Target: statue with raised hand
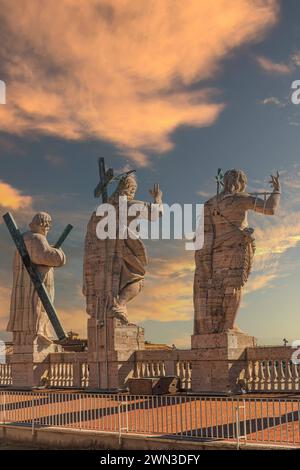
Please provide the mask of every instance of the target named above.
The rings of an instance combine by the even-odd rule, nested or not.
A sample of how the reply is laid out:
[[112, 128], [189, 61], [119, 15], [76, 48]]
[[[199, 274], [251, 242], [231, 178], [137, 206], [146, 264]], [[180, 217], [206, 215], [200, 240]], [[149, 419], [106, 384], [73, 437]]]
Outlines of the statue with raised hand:
[[280, 189], [279, 172], [271, 176], [270, 184], [274, 190], [270, 193], [262, 193], [264, 198], [259, 197], [259, 193], [246, 193], [247, 175], [241, 170], [233, 169], [226, 172], [222, 184], [223, 190], [206, 202], [204, 206], [204, 246], [195, 252], [194, 305], [195, 314], [194, 333], [199, 334], [219, 333], [232, 330], [240, 331], [235, 324], [235, 320], [241, 301], [243, 288], [248, 279], [252, 266], [255, 248], [254, 230], [248, 226], [247, 215], [248, 209], [267, 215], [274, 215], [279, 205], [280, 199]]
[[[94, 211], [88, 224], [85, 241], [83, 292], [86, 298], [86, 308], [89, 316], [98, 319], [103, 324], [106, 315], [117, 318], [124, 324], [128, 323], [127, 304], [137, 296], [143, 287], [148, 258], [144, 244], [141, 239], [137, 236], [123, 238], [117, 233], [116, 239], [99, 239], [96, 234], [97, 225], [101, 219]], [[127, 226], [136, 216], [129, 215], [131, 206], [135, 204], [140, 208], [139, 218], [153, 220], [153, 214], [160, 215], [162, 202], [162, 193], [158, 184], [154, 184], [153, 188], [149, 191], [154, 200], [154, 204], [159, 211], [151, 211], [153, 204], [136, 200], [137, 183], [134, 173], [126, 174], [119, 180], [117, 188], [106, 201], [115, 208], [117, 221], [120, 216], [120, 198], [126, 198], [128, 210], [127, 219]]]

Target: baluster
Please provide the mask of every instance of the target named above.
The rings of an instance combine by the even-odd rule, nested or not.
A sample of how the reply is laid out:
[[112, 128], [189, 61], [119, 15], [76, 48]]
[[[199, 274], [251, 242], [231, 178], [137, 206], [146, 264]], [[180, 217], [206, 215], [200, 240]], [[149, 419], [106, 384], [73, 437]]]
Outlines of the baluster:
[[279, 370], [280, 386], [280, 390], [284, 391], [286, 388], [286, 362], [281, 360], [279, 362]]
[[259, 361], [259, 372], [258, 370], [259, 383], [258, 381], [259, 390], [265, 390], [266, 385], [265, 380], [265, 361]]
[[184, 362], [180, 362], [180, 375], [182, 382], [182, 388], [186, 389], [186, 381], [185, 366]]
[[278, 365], [277, 361], [274, 360], [272, 365], [273, 379], [273, 391], [277, 391], [279, 388], [278, 371]]
[[253, 371], [253, 365], [252, 361], [250, 361], [247, 363], [247, 367], [245, 371], [245, 383], [247, 390], [252, 391], [253, 383], [252, 385], [253, 379], [253, 374], [252, 369]]
[[135, 362], [134, 367], [134, 372], [133, 377], [135, 378], [139, 378], [139, 362]]
[[191, 363], [189, 362], [187, 362], [187, 389], [191, 389], [191, 384], [192, 370]]
[[266, 361], [265, 362], [265, 377], [266, 389], [268, 392], [271, 388], [271, 376], [270, 361], [268, 360]]
[[253, 368], [253, 386], [255, 391], [257, 391], [259, 387], [259, 375], [260, 361], [254, 361]]
[[287, 381], [287, 389], [290, 390], [295, 390], [295, 385], [293, 373], [292, 369], [292, 365], [293, 365], [291, 361], [287, 361], [287, 369], [286, 373]]

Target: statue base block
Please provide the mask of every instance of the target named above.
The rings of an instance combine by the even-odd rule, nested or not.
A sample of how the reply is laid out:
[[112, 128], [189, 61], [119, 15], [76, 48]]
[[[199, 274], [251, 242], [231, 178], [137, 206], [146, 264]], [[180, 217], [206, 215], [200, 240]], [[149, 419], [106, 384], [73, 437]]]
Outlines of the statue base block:
[[145, 349], [144, 334], [144, 329], [132, 323], [126, 324], [115, 318], [108, 318], [106, 325], [99, 324], [98, 320], [92, 318], [88, 320], [88, 352], [89, 374], [89, 388], [95, 389], [116, 390], [124, 387], [128, 380], [133, 375], [134, 367], [134, 355], [135, 351]]
[[34, 338], [35, 337], [29, 338], [27, 334], [27, 344], [14, 341], [13, 346], [13, 353], [11, 361], [12, 375], [12, 383], [14, 388], [29, 389], [43, 385], [43, 378], [48, 374], [49, 366], [49, 354], [62, 351], [62, 349], [59, 345], [45, 341], [38, 337]]
[[191, 340], [193, 356], [192, 363], [192, 391], [194, 392], [231, 394], [240, 392], [240, 387], [238, 383], [238, 378], [241, 372], [247, 365], [246, 351], [247, 347], [256, 347], [256, 339], [244, 333], [233, 330], [226, 331], [228, 332], [213, 334], [193, 335]]

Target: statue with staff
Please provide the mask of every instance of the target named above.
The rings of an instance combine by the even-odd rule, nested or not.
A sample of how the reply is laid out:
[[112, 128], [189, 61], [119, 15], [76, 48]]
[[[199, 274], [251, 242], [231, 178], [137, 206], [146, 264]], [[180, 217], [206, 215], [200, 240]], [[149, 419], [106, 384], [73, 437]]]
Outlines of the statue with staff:
[[195, 252], [194, 303], [195, 317], [194, 334], [203, 334], [220, 333], [232, 330], [239, 331], [235, 323], [236, 316], [241, 302], [243, 288], [248, 279], [252, 266], [255, 248], [254, 230], [248, 226], [247, 213], [250, 210], [266, 215], [274, 215], [279, 205], [280, 199], [280, 185], [278, 171], [275, 176], [271, 175], [270, 183], [273, 188], [273, 192], [257, 193], [246, 193], [247, 177], [243, 171], [235, 169], [230, 170], [223, 174], [220, 168], [216, 177], [217, 185], [217, 194], [206, 202], [204, 206], [204, 246]]

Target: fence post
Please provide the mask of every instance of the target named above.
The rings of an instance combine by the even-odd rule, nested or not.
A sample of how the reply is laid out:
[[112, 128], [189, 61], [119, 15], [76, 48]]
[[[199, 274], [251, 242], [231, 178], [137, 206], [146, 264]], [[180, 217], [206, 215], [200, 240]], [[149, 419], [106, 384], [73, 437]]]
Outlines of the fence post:
[[82, 428], [82, 396], [80, 393], [79, 398], [79, 427], [81, 431]]
[[32, 435], [34, 435], [35, 425], [35, 420], [34, 405], [34, 394], [33, 394], [31, 402], [32, 412]]
[[6, 424], [6, 394], [4, 391], [3, 396], [3, 423]]
[[[236, 408], [236, 433], [237, 445], [237, 449], [241, 448], [240, 447], [240, 439], [243, 438], [246, 440], [246, 429], [245, 429], [244, 430], [244, 435], [241, 435], [240, 424], [239, 410], [242, 409], [244, 410], [244, 421], [245, 421], [245, 409], [246, 405], [245, 406], [245, 401], [243, 398], [243, 405], [240, 405], [240, 402], [238, 398]], [[244, 423], [244, 428], [245, 428], [245, 423], [245, 422]]]
[[121, 405], [118, 400], [118, 421], [119, 437], [119, 445], [121, 445], [121, 431], [122, 433], [121, 424]]

